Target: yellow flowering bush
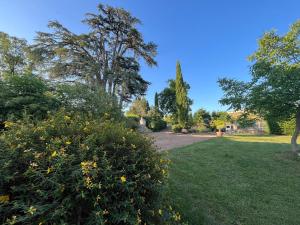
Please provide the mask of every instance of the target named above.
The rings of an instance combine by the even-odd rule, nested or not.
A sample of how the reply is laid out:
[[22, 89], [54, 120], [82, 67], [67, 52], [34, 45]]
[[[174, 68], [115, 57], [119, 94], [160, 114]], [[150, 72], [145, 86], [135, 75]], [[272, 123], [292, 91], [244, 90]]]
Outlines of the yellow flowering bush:
[[[0, 224], [106, 224], [110, 225], [125, 224], [179, 224], [180, 217], [162, 206], [162, 189], [166, 175], [167, 165], [153, 146], [151, 140], [109, 119], [95, 120], [81, 114], [67, 114], [63, 110], [43, 121], [30, 121], [16, 122], [0, 135]], [[160, 208], [162, 213], [157, 213]]]

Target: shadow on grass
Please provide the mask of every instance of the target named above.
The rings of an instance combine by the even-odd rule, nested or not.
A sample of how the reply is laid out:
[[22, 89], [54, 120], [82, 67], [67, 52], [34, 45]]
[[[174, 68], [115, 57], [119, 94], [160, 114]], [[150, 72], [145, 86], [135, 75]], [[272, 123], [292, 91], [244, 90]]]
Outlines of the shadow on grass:
[[255, 142], [258, 136], [237, 136], [212, 139], [169, 151], [167, 157], [172, 160], [167, 193], [178, 207], [189, 224], [202, 224], [206, 225], [219, 224], [241, 224], [246, 225], [261, 224], [265, 225], [300, 224], [299, 214], [300, 210], [300, 162], [290, 151], [290, 145], [286, 143], [289, 137], [279, 136], [283, 139], [276, 140], [277, 136], [261, 136], [260, 142]]

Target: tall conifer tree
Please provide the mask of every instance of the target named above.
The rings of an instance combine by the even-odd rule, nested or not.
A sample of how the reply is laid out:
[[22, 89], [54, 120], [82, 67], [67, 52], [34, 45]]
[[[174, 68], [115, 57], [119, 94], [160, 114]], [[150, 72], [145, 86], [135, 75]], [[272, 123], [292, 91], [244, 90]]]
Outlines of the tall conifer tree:
[[182, 127], [186, 127], [188, 120], [188, 115], [189, 107], [187, 93], [186, 87], [185, 87], [181, 70], [181, 66], [179, 61], [178, 60], [176, 67], [176, 79], [175, 83], [176, 97], [176, 102], [177, 114], [178, 124], [182, 126]]
[[159, 106], [158, 101], [158, 95], [156, 91], [154, 101], [155, 105], [155, 109], [156, 107], [158, 110]]

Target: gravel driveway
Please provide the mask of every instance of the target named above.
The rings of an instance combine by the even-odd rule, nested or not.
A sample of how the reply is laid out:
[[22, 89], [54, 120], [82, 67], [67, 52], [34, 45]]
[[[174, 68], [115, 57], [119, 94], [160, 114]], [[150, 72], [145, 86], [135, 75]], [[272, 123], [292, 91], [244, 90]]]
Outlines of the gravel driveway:
[[159, 150], [161, 151], [171, 149], [188, 145], [193, 144], [193, 143], [208, 140], [215, 137], [215, 135], [209, 134], [175, 134], [171, 132], [167, 131], [162, 131], [164, 132], [158, 132], [150, 133], [149, 135], [153, 137], [154, 137], [155, 143]]

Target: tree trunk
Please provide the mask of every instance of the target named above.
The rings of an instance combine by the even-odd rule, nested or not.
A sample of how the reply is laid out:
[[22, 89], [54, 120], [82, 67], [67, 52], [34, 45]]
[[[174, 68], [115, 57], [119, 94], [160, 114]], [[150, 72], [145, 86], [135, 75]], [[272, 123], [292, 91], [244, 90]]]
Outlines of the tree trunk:
[[297, 144], [297, 140], [300, 130], [300, 110], [298, 113], [297, 111], [296, 118], [296, 125], [294, 133], [292, 136], [291, 140], [292, 150], [294, 153], [298, 153], [296, 152], [300, 150], [299, 149]]

